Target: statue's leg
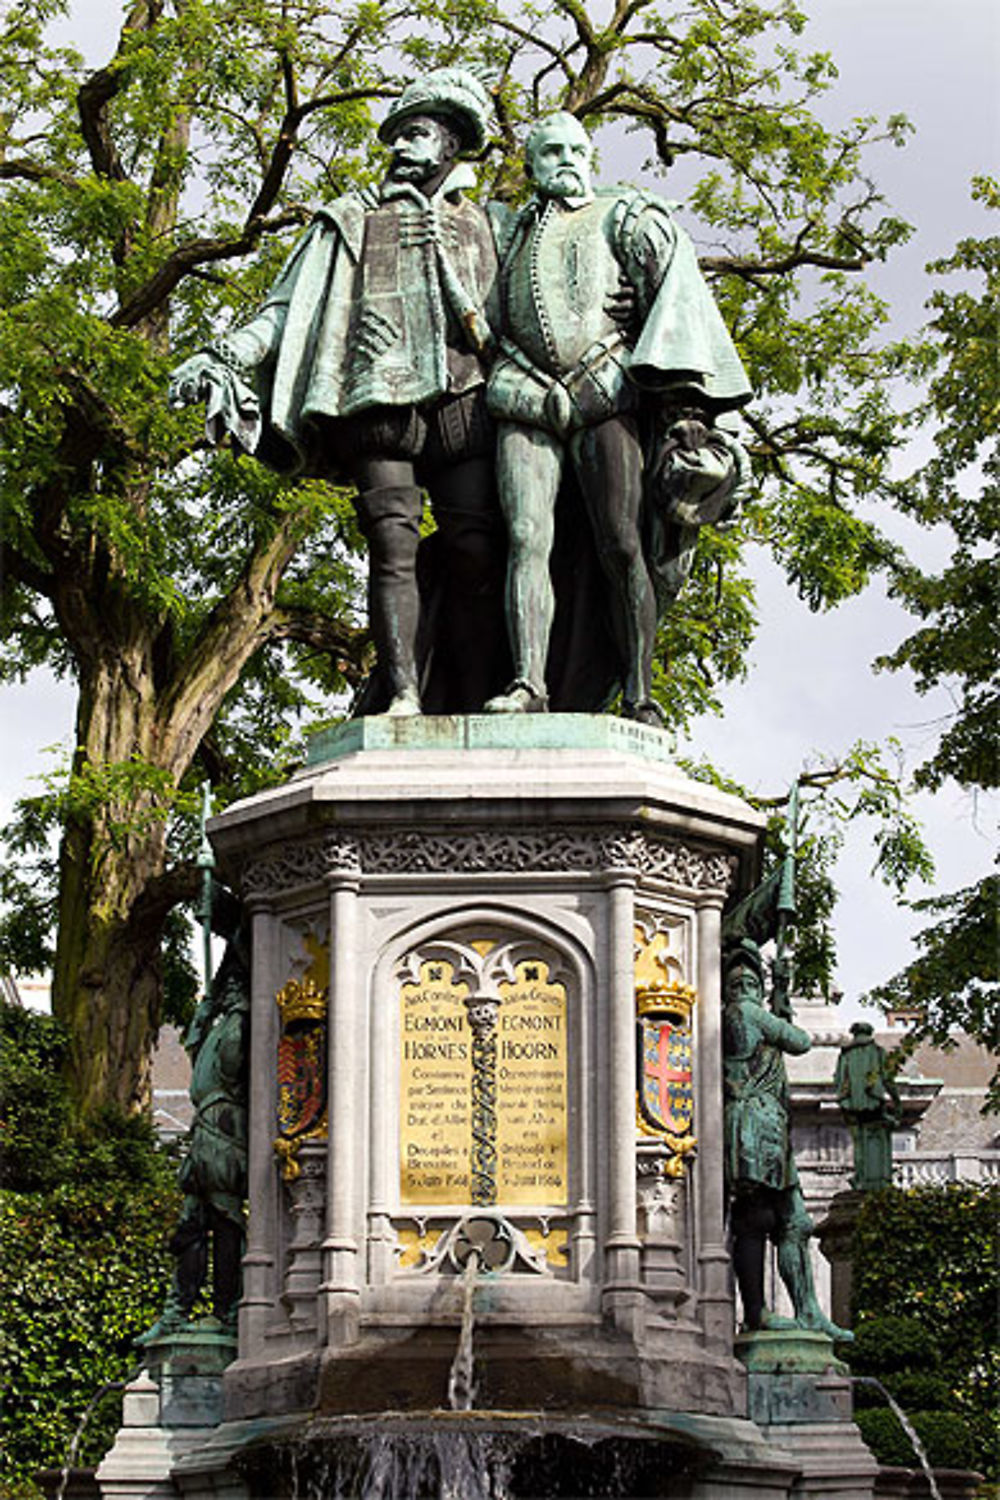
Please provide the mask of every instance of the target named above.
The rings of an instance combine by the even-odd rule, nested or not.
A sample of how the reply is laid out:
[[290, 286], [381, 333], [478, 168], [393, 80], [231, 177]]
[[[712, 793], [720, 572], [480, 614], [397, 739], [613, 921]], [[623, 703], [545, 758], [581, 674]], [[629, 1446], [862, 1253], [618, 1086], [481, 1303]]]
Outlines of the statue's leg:
[[445, 567], [445, 614], [449, 661], [453, 668], [456, 712], [474, 712], [481, 709], [487, 697], [502, 685], [507, 657], [503, 605], [506, 541], [496, 490], [493, 455], [455, 462], [428, 475], [427, 486], [444, 553]]
[[241, 1292], [241, 1265], [244, 1238], [242, 1226], [216, 1208], [211, 1208], [209, 1212], [211, 1217], [213, 1238], [213, 1313], [222, 1323], [233, 1322], [237, 1303]]
[[643, 469], [642, 451], [635, 420], [629, 416], [618, 416], [577, 432], [571, 440], [571, 453], [595, 537], [599, 560], [610, 586], [612, 601], [612, 621], [622, 665], [624, 706], [629, 715], [655, 724], [661, 721], [651, 698], [652, 663], [656, 624], [655, 594], [643, 550], [640, 529]]
[[796, 1185], [784, 1192], [776, 1236], [779, 1273], [792, 1302], [797, 1327], [824, 1333], [836, 1340], [851, 1340], [854, 1335], [833, 1323], [821, 1309], [815, 1291], [809, 1245], [813, 1230], [812, 1222], [806, 1210], [800, 1187]]
[[175, 1258], [174, 1290], [170, 1297], [175, 1309], [184, 1320], [189, 1316], [205, 1281], [208, 1263], [208, 1227], [206, 1223], [204, 1205], [198, 1200], [186, 1197], [180, 1223], [171, 1238], [170, 1249]]
[[507, 694], [489, 701], [486, 708], [492, 712], [513, 712], [545, 706], [545, 671], [554, 610], [554, 598], [549, 568], [553, 540], [555, 506], [564, 460], [563, 443], [542, 429], [501, 422], [499, 430], [497, 464], [499, 496], [508, 531], [508, 562], [506, 600], [507, 623], [514, 663], [515, 680]]
[[732, 1205], [730, 1223], [733, 1242], [732, 1256], [734, 1271], [742, 1303], [744, 1326], [754, 1332], [763, 1325], [765, 1310], [765, 1253], [767, 1240], [774, 1223], [773, 1210], [764, 1191], [744, 1190], [737, 1192]]
[[416, 640], [419, 615], [419, 597], [416, 576], [416, 556], [423, 497], [415, 483], [412, 463], [405, 460], [364, 459], [356, 469], [359, 492], [356, 502], [359, 523], [369, 545], [369, 620], [379, 663], [386, 675], [390, 693], [390, 715], [417, 714], [420, 710], [416, 657]]

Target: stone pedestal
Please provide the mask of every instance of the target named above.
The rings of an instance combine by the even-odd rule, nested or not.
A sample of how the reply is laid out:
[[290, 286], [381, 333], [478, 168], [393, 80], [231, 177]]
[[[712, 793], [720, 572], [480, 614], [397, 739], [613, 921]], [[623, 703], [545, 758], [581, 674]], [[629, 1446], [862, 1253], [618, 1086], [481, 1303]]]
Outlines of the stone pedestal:
[[[732, 1294], [723, 1220], [719, 925], [723, 901], [753, 880], [761, 818], [736, 799], [685, 778], [672, 764], [666, 734], [609, 717], [542, 716], [356, 721], [315, 743], [311, 763], [283, 787], [232, 807], [209, 827], [223, 877], [243, 893], [254, 919], [249, 1233], [239, 1357], [225, 1376], [225, 1414], [234, 1421], [315, 1409], [333, 1415], [382, 1409], [427, 1410], [444, 1404], [463, 1304], [459, 1241], [480, 1208], [494, 1216], [510, 1256], [480, 1278], [473, 1301], [481, 1405], [671, 1409], [743, 1418], [746, 1376], [732, 1354]], [[279, 1083], [323, 1045], [325, 1095], [297, 1133], [291, 1092], [279, 1111]], [[636, 994], [643, 987], [651, 1020], [643, 1032]], [[643, 1086], [642, 1067], [665, 1070]], [[642, 1087], [654, 1105], [642, 1118]]]
[[[193, 1326], [188, 1330], [161, 1338], [147, 1346], [147, 1365], [125, 1391], [122, 1423], [114, 1445], [95, 1473], [104, 1500], [176, 1500], [177, 1490], [173, 1477], [175, 1467], [186, 1454], [200, 1449], [222, 1420], [222, 1373], [236, 1354], [235, 1341], [217, 1331]], [[234, 1481], [233, 1500], [244, 1492]]]
[[852, 1237], [859, 1212], [865, 1195], [851, 1188], [837, 1194], [832, 1201], [827, 1216], [817, 1225], [816, 1234], [822, 1254], [830, 1264], [830, 1316], [840, 1327], [850, 1327], [853, 1277]]
[[824, 1334], [794, 1329], [742, 1334], [736, 1341], [736, 1350], [748, 1370], [749, 1414], [769, 1442], [792, 1455], [802, 1470], [793, 1493], [805, 1497], [826, 1497], [830, 1500], [870, 1500], [878, 1467], [852, 1419], [851, 1384], [844, 1365], [834, 1357], [832, 1341]]
[[[659, 1473], [656, 1492], [694, 1500], [782, 1500], [815, 1493], [869, 1500], [836, 1372], [782, 1363], [750, 1375], [757, 1418], [748, 1416], [748, 1371], [734, 1353], [732, 1276], [724, 1226], [720, 926], [723, 905], [754, 885], [762, 819], [740, 801], [689, 779], [672, 766], [666, 734], [609, 717], [540, 716], [358, 721], [316, 743], [309, 764], [284, 786], [232, 807], [209, 827], [222, 876], [248, 903], [253, 925], [248, 1224], [238, 1355], [210, 1392], [175, 1388], [168, 1358], [129, 1396], [128, 1422], [102, 1471], [103, 1493], [133, 1500], [175, 1492], [195, 1499], [304, 1493], [336, 1464], [385, 1452], [445, 1464], [492, 1453], [511, 1495], [533, 1493], [531, 1473], [584, 1465], [586, 1493], [605, 1494], [603, 1472]], [[474, 1411], [446, 1411], [460, 1341], [475, 1384]], [[151, 1478], [118, 1483], [141, 1442]], [[858, 1478], [858, 1487], [827, 1488], [827, 1460]], [[211, 1408], [215, 1426], [181, 1426], [182, 1416]]]

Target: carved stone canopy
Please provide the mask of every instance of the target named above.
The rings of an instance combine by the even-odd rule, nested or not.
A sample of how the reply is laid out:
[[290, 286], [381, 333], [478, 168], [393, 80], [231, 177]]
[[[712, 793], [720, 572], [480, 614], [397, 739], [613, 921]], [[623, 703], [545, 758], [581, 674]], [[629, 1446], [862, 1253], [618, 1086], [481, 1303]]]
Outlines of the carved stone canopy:
[[353, 876], [476, 873], [628, 872], [661, 879], [685, 891], [727, 893], [738, 863], [733, 855], [698, 847], [643, 830], [605, 824], [585, 828], [552, 826], [543, 830], [499, 830], [493, 827], [467, 828], [460, 832], [418, 831], [408, 828], [346, 835], [342, 829], [265, 847], [244, 864], [241, 883], [245, 898], [272, 896], [319, 883], [336, 874]]

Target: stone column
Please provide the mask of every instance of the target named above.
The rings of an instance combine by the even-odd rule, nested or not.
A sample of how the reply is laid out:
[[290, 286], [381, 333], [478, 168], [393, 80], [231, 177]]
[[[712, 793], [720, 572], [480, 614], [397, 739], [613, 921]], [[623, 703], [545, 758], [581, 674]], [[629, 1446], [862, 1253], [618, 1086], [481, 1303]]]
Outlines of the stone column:
[[[388, 985], [391, 973], [391, 1003], [376, 1004], [371, 1018], [370, 1039], [369, 1093], [365, 1102], [369, 1124], [367, 1227], [369, 1284], [383, 1285], [391, 1279], [396, 1266], [397, 1237], [393, 1227], [391, 1210], [399, 1195], [399, 1115], [390, 1105], [399, 1098], [401, 1045], [395, 1030], [399, 1016], [399, 973], [384, 966], [378, 970], [378, 994], [383, 983]], [[396, 1141], [391, 1137], [395, 1125]]]
[[617, 872], [610, 877], [608, 896], [608, 959], [607, 992], [608, 1015], [607, 1116], [608, 1205], [603, 1306], [617, 1326], [639, 1337], [642, 1331], [645, 1298], [639, 1275], [640, 1242], [637, 1233], [635, 1079], [634, 877], [630, 872]]
[[357, 944], [359, 877], [338, 873], [327, 877], [330, 890], [330, 983], [328, 1081], [329, 1134], [327, 1184], [327, 1226], [323, 1249], [324, 1278], [320, 1288], [319, 1334], [331, 1346], [349, 1345], [358, 1338], [361, 1290], [359, 1281], [358, 1196], [361, 1185], [361, 1151], [367, 1124], [358, 1112], [358, 1079], [364, 1068], [358, 1044], [360, 1001]]
[[731, 1354], [733, 1331], [733, 1303], [730, 1268], [725, 1232], [721, 1004], [721, 892], [710, 892], [698, 907], [698, 991], [696, 1043], [696, 1133], [699, 1152], [694, 1176], [700, 1316], [708, 1348]]
[[251, 1206], [246, 1249], [243, 1261], [243, 1294], [240, 1306], [240, 1358], [253, 1357], [263, 1346], [264, 1330], [274, 1314], [277, 1296], [278, 1196], [279, 1190], [273, 1143], [276, 1132], [276, 1065], [278, 1033], [276, 995], [285, 977], [281, 972], [281, 927], [268, 900], [249, 899], [252, 927], [249, 1121], [248, 1126], [248, 1200]]

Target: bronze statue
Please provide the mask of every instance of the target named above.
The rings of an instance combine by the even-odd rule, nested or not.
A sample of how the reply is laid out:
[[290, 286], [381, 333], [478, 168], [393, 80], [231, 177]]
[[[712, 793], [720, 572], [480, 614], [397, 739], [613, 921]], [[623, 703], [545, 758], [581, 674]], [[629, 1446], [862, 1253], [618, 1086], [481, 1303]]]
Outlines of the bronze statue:
[[[749, 400], [750, 388], [733, 345], [699, 271], [692, 247], [662, 200], [635, 189], [592, 190], [590, 139], [576, 117], [562, 112], [541, 121], [528, 136], [525, 155], [534, 195], [509, 226], [501, 266], [502, 340], [487, 386], [490, 411], [499, 422], [498, 483], [510, 541], [506, 608], [516, 675], [508, 690], [486, 704], [491, 713], [537, 711], [552, 707], [596, 708], [620, 687], [625, 715], [654, 724], [661, 720], [651, 696], [652, 659], [658, 608], [675, 595], [690, 566], [692, 536], [680, 537], [675, 522], [691, 526], [726, 515], [748, 470], [736, 440], [713, 425], [716, 416]], [[610, 684], [593, 674], [578, 687], [550, 694], [551, 654], [558, 590], [551, 579], [558, 496], [567, 479], [576, 483], [585, 516], [575, 520], [576, 528], [590, 529], [601, 572], [617, 656]]]
[[[764, 966], [755, 944], [746, 939], [726, 954], [723, 1022], [725, 1167], [733, 1245], [733, 1262], [747, 1330], [796, 1326], [823, 1332], [838, 1340], [851, 1336], [826, 1318], [815, 1295], [809, 1250], [813, 1226], [805, 1208], [790, 1142], [788, 1084], [783, 1057], [807, 1052], [812, 1044], [808, 1034], [794, 1024], [789, 999], [790, 966], [776, 962], [768, 1005], [764, 1002]], [[776, 1245], [779, 1273], [792, 1301], [795, 1316], [790, 1322], [768, 1310], [765, 1304], [765, 1250], [768, 1239]]]
[[212, 894], [212, 928], [228, 940], [223, 959], [184, 1036], [184, 1044], [192, 1059], [191, 1098], [195, 1113], [178, 1179], [184, 1196], [180, 1219], [169, 1244], [176, 1261], [173, 1281], [160, 1319], [138, 1342], [142, 1345], [186, 1328], [207, 1276], [211, 1250], [213, 1315], [223, 1332], [235, 1336], [245, 1230], [244, 1205], [247, 1188], [247, 1113], [250, 993], [249, 988], [250, 926], [240, 902], [229, 892], [217, 885]]
[[859, 1191], [876, 1191], [892, 1184], [892, 1130], [899, 1125], [902, 1115], [900, 1096], [889, 1061], [889, 1055], [874, 1039], [874, 1029], [870, 1023], [858, 1021], [850, 1026], [851, 1040], [842, 1047], [835, 1074], [835, 1085], [838, 1101], [851, 1129], [854, 1159], [852, 1186]]
[[[723, 925], [723, 1068], [725, 1175], [735, 1272], [746, 1330], [795, 1327], [822, 1332], [839, 1341], [854, 1337], [825, 1316], [815, 1294], [809, 1246], [814, 1227], [805, 1207], [791, 1144], [789, 1092], [784, 1056], [807, 1053], [811, 1046], [809, 1034], [795, 1024], [791, 1004], [792, 965], [788, 949], [788, 930], [796, 911], [795, 882], [798, 794], [797, 785], [790, 794], [788, 852], [770, 876], [726, 916]], [[789, 1321], [765, 1307], [765, 1253], [768, 1240], [776, 1246], [779, 1272], [795, 1312]], [[777, 955], [771, 966], [771, 992], [765, 1004], [765, 967], [759, 946], [777, 938]]]
[[[478, 709], [503, 678], [506, 656], [502, 617], [503, 526], [494, 495], [494, 429], [485, 407], [486, 359], [495, 334], [497, 259], [489, 215], [464, 196], [476, 179], [460, 157], [483, 147], [489, 99], [477, 77], [457, 67], [431, 71], [408, 87], [390, 109], [378, 135], [391, 151], [390, 169], [377, 193], [349, 193], [318, 212], [255, 319], [179, 366], [170, 389], [175, 403], [207, 399], [207, 434], [215, 442], [228, 431], [238, 445], [278, 471], [319, 476], [356, 485], [358, 517], [369, 546], [369, 617], [378, 658], [378, 681], [366, 694], [365, 709], [397, 715]], [[416, 565], [423, 486], [428, 490], [436, 522], [438, 640], [447, 646], [426, 666]]]

